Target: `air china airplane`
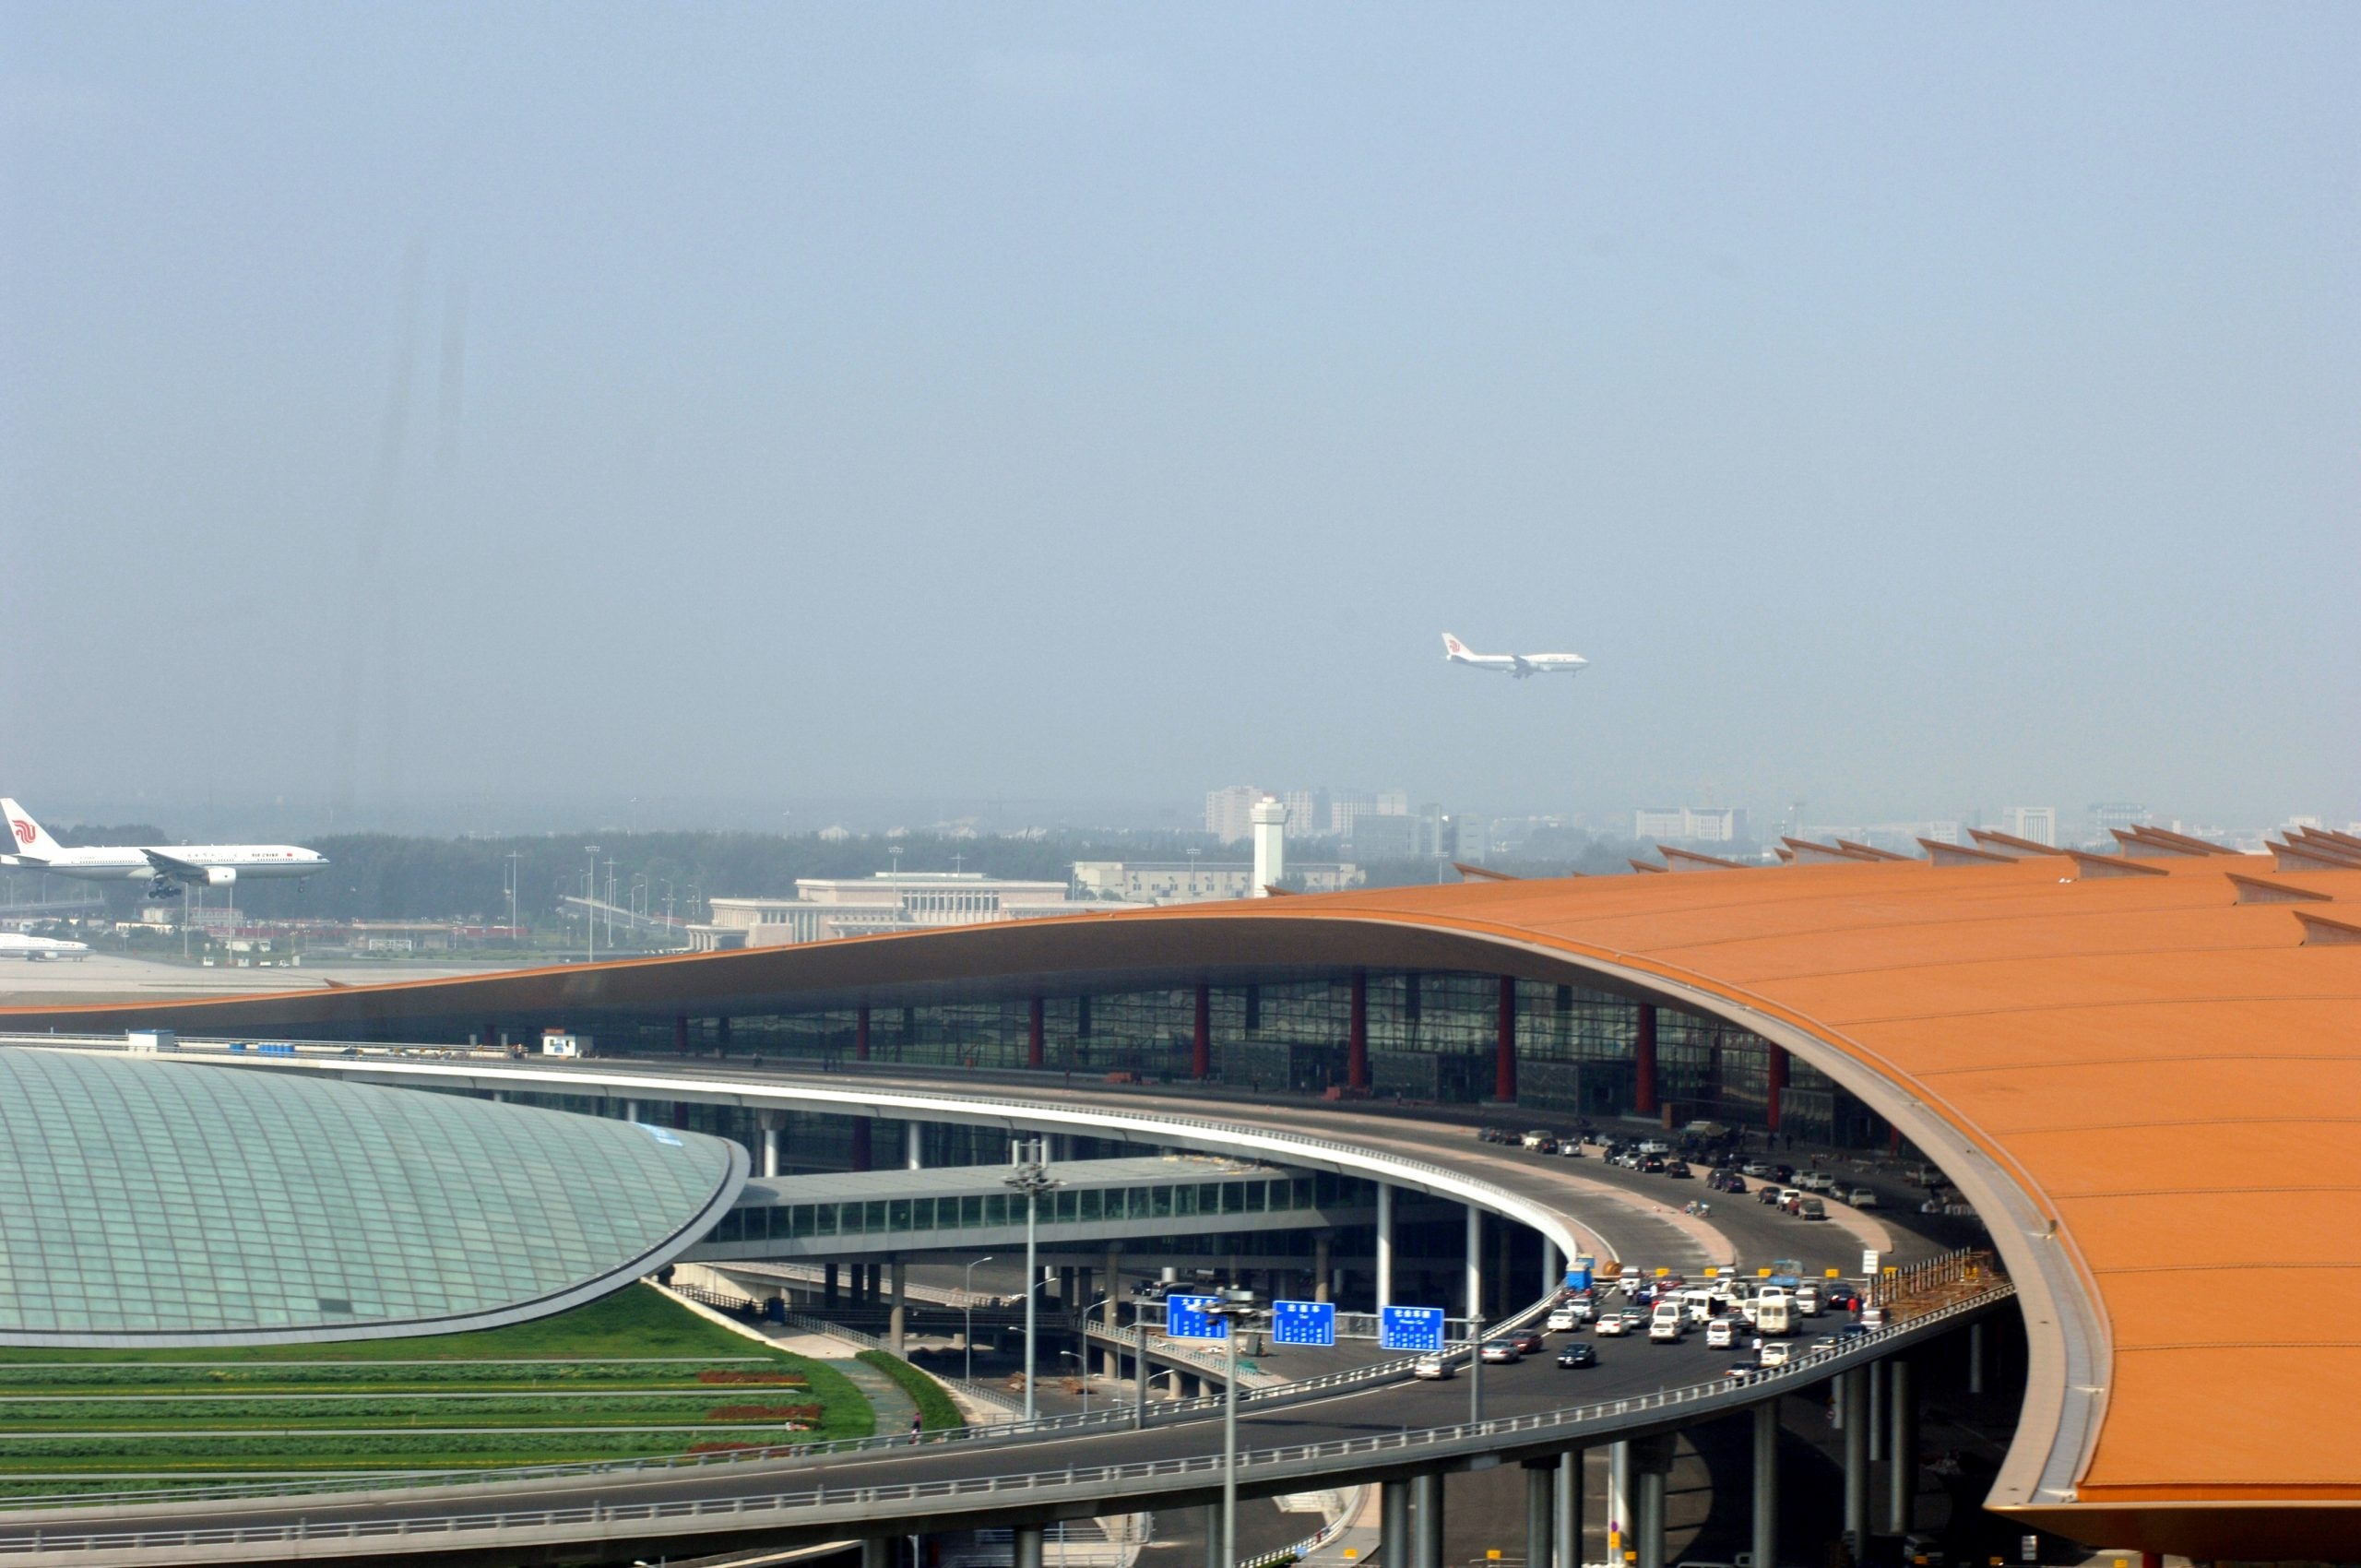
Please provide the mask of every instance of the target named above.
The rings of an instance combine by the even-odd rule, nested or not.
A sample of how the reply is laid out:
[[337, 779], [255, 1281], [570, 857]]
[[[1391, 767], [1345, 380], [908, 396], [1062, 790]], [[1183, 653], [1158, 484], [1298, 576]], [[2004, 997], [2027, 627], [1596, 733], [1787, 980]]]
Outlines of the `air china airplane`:
[[0, 932], [0, 959], [21, 958], [30, 962], [52, 959], [79, 959], [87, 957], [90, 951], [87, 944], [77, 941], [43, 937], [23, 933]]
[[148, 878], [150, 897], [178, 897], [183, 885], [222, 885], [243, 879], [303, 877], [323, 871], [329, 862], [314, 849], [284, 845], [196, 845], [69, 849], [58, 844], [12, 799], [0, 798], [0, 814], [5, 816], [16, 853], [0, 855], [0, 864], [89, 881]]
[[1501, 671], [1521, 679], [1538, 674], [1576, 672], [1586, 665], [1586, 659], [1575, 654], [1552, 653], [1483, 655], [1471, 650], [1452, 634], [1442, 634], [1448, 661], [1478, 669]]

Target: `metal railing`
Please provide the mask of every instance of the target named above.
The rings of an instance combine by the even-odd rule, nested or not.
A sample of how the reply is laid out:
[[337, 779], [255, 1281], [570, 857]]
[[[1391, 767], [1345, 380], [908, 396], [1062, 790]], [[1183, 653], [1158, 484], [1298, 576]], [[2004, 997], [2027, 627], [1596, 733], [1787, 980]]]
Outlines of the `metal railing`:
[[[476, 1535], [545, 1539], [614, 1533], [616, 1526], [676, 1524], [719, 1529], [740, 1522], [753, 1527], [835, 1526], [840, 1515], [875, 1523], [897, 1514], [1050, 1505], [1074, 1498], [1139, 1497], [1143, 1491], [1178, 1490], [1221, 1475], [1225, 1457], [1217, 1453], [1180, 1458], [908, 1482], [804, 1487], [747, 1495], [645, 1502], [389, 1516], [381, 1505], [362, 1518], [211, 1527], [80, 1530], [42, 1527], [0, 1537], [0, 1556], [45, 1551], [136, 1551], [375, 1540], [437, 1541], [447, 1550], [493, 1541], [455, 1542], [450, 1538]], [[1461, 1450], [1573, 1441], [1581, 1428], [1650, 1428], [1679, 1413], [1751, 1404], [1791, 1384], [1804, 1384], [1880, 1357], [1897, 1344], [2014, 1296], [2014, 1287], [2002, 1283], [1901, 1324], [1872, 1330], [1734, 1384], [1725, 1380], [1541, 1413], [1240, 1453], [1237, 1464], [1269, 1477], [1451, 1456]]]

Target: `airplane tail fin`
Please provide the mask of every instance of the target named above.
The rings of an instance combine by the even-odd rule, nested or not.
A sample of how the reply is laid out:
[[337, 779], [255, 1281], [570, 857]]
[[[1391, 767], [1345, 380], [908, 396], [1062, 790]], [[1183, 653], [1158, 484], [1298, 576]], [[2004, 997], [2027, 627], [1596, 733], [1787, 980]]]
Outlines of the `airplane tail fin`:
[[14, 799], [0, 798], [0, 815], [4, 815], [9, 834], [8, 851], [31, 859], [47, 859], [54, 857], [62, 849]]
[[1442, 636], [1447, 658], [1455, 658], [1465, 655], [1468, 651], [1455, 636], [1446, 631]]

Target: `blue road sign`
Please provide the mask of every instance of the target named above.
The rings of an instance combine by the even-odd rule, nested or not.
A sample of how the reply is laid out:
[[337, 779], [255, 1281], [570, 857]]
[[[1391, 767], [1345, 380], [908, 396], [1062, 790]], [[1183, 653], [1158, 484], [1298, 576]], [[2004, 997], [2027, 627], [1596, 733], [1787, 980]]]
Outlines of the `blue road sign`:
[[1336, 1308], [1333, 1303], [1279, 1300], [1273, 1302], [1273, 1343], [1279, 1345], [1334, 1347], [1336, 1343]]
[[1168, 1337], [1179, 1339], [1227, 1339], [1228, 1334], [1227, 1320], [1210, 1313], [1207, 1310], [1217, 1304], [1217, 1298], [1208, 1295], [1173, 1295], [1166, 1297]]
[[1445, 1316], [1442, 1307], [1386, 1306], [1381, 1313], [1381, 1349], [1415, 1352], [1439, 1352], [1444, 1348]]

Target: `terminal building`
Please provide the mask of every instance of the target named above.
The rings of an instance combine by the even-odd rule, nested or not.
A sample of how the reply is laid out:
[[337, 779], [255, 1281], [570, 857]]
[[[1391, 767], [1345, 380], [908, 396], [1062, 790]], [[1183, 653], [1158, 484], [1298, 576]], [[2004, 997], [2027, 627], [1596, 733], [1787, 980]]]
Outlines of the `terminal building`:
[[890, 872], [860, 878], [797, 879], [795, 897], [785, 898], [724, 897], [710, 898], [711, 921], [688, 927], [692, 951], [706, 952], [801, 944], [1073, 913], [1076, 907], [1067, 882], [1000, 880], [978, 873]]
[[[1524, 1121], [1633, 1115], [1676, 1127], [1694, 1119], [1925, 1157], [1983, 1218], [2019, 1296], [2031, 1348], [2025, 1408], [1986, 1505], [2074, 1538], [2247, 1558], [2228, 1542], [2279, 1542], [2275, 1555], [2338, 1558], [2361, 1528], [2361, 1348], [2332, 1310], [2248, 1313], [2226, 1334], [2204, 1281], [2236, 1278], [2251, 1301], [2327, 1301], [2361, 1275], [2361, 1193], [2343, 1153], [2361, 1111], [2361, 837], [2305, 826], [2253, 856], [2141, 826], [2100, 854], [1978, 828], [1965, 845], [1924, 840], [1921, 858], [1861, 844], [1786, 841], [1790, 863], [1751, 868], [1679, 849], [1634, 875], [1481, 881], [1127, 911], [1078, 903], [1069, 919], [1020, 919], [1007, 903], [916, 910], [889, 898], [872, 938], [747, 943], [745, 950], [279, 995], [18, 1010], [14, 1028], [101, 1034], [134, 1026], [390, 1042], [527, 1037], [559, 1023], [625, 1049], [943, 1069], [1003, 1069], [1044, 1095], [1074, 1079], [1163, 1079], [1247, 1102], [1284, 1090], [1342, 1101], [1391, 1097], [1499, 1107]], [[742, 1107], [710, 1104], [688, 1130], [756, 1136]], [[929, 881], [932, 894], [965, 894], [983, 879]]]

